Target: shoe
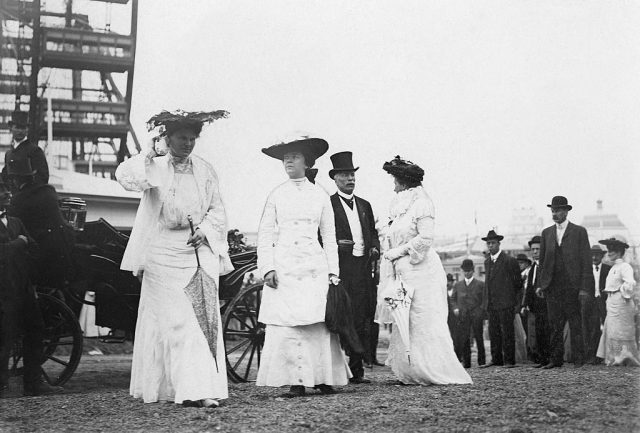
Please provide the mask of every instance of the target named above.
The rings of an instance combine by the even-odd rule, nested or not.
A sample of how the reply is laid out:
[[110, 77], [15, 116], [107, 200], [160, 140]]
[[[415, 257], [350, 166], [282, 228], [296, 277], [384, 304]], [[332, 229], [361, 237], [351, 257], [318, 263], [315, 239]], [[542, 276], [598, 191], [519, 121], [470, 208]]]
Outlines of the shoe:
[[560, 365], [558, 365], [552, 362], [551, 362], [547, 364], [543, 366], [542, 365], [542, 369], [546, 369], [559, 368], [562, 366]]
[[534, 365], [533, 368], [541, 368], [548, 364], [547, 363], [541, 362], [541, 363]]
[[353, 377], [349, 379], [349, 382], [353, 384], [367, 384], [371, 383], [371, 381], [362, 377]]
[[501, 363], [488, 363], [490, 364], [486, 364], [479, 367], [482, 368], [487, 368], [497, 366], [503, 366], [503, 364]]
[[7, 393], [8, 389], [8, 385], [4, 384], [0, 384], [0, 398], [4, 398], [5, 393]]
[[364, 363], [364, 367], [370, 369], [372, 369], [373, 368], [373, 364], [371, 363]]
[[379, 360], [375, 360], [371, 363], [376, 366], [385, 366], [385, 364], [381, 362], [377, 361]]
[[326, 395], [336, 394], [337, 392], [332, 386], [324, 384], [321, 384], [314, 386], [314, 390], [315, 389], [319, 390], [321, 394]]
[[463, 367], [466, 369], [470, 369], [471, 367], [471, 365], [469, 364], [465, 364]]
[[574, 362], [574, 368], [581, 368], [585, 365], [584, 364], [583, 362]]
[[219, 407], [220, 404], [218, 400], [209, 398], [201, 400], [201, 404], [203, 408], [215, 408]]
[[294, 385], [292, 386], [291, 386], [289, 391], [281, 395], [281, 397], [288, 398], [294, 398], [303, 396], [306, 394], [305, 387], [300, 385]]
[[197, 400], [193, 401], [194, 400], [185, 400], [182, 402], [182, 406], [185, 407], [194, 407], [198, 408], [202, 407], [202, 402], [201, 400]]
[[36, 396], [58, 394], [63, 393], [64, 389], [59, 386], [54, 386], [50, 385], [43, 380], [39, 381], [34, 384], [24, 384], [24, 396]]

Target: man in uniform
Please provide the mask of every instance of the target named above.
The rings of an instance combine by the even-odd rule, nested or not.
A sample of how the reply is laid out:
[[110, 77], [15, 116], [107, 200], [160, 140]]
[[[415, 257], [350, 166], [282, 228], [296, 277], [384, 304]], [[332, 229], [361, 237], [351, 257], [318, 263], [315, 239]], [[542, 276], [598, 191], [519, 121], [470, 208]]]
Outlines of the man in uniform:
[[49, 170], [45, 155], [42, 149], [35, 143], [30, 142], [27, 137], [28, 133], [28, 113], [21, 111], [13, 111], [11, 120], [9, 124], [12, 136], [11, 148], [5, 154], [5, 158], [4, 165], [1, 176], [2, 180], [5, 184], [9, 184], [8, 169], [8, 164], [11, 159], [30, 159], [32, 166], [35, 169], [34, 182], [38, 184], [47, 184], [49, 177]]
[[[376, 296], [376, 290], [372, 275], [372, 263], [378, 259], [380, 246], [373, 213], [369, 202], [354, 195], [355, 183], [355, 173], [359, 167], [354, 167], [352, 161], [352, 152], [338, 152], [330, 156], [333, 166], [328, 175], [335, 181], [338, 191], [330, 197], [334, 213], [339, 256], [340, 278], [351, 298], [354, 323], [358, 336], [365, 349], [365, 353], [371, 353], [371, 348], [368, 348], [370, 337], [367, 333], [373, 312], [370, 307], [374, 304], [371, 299]], [[349, 364], [353, 377], [349, 380], [353, 383], [370, 383], [364, 376], [363, 354], [349, 353]]]
[[581, 367], [584, 362], [584, 345], [580, 310], [581, 306], [580, 298], [594, 298], [594, 281], [591, 254], [587, 231], [584, 227], [579, 226], [568, 221], [567, 216], [572, 207], [564, 196], [555, 196], [547, 206], [551, 208], [552, 217], [555, 224], [542, 230], [540, 250], [539, 292], [543, 293], [546, 299], [551, 333], [551, 353], [550, 362], [542, 368], [549, 369], [562, 366], [564, 355], [563, 334], [565, 323], [569, 323], [571, 339], [571, 346], [575, 367]]
[[43, 381], [40, 364], [43, 352], [44, 324], [35, 293], [29, 278], [29, 264], [28, 255], [35, 247], [35, 243], [20, 220], [6, 214], [11, 196], [4, 183], [0, 183], [0, 398], [8, 386], [8, 364], [11, 351], [17, 338], [22, 335], [22, 348], [24, 395], [32, 396], [62, 392], [61, 387], [52, 387]]

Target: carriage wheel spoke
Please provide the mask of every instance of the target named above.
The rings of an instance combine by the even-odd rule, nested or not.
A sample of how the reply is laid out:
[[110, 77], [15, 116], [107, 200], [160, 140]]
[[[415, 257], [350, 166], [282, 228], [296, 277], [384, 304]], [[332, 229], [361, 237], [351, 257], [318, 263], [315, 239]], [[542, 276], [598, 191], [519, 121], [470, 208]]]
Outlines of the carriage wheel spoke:
[[252, 333], [248, 331], [232, 330], [226, 330], [225, 333], [225, 335], [234, 336], [251, 337]]
[[234, 312], [232, 312], [232, 317], [236, 319], [240, 324], [242, 326], [250, 330], [252, 329], [246, 322], [246, 318], [241, 318]]
[[46, 382], [51, 385], [53, 383], [49, 376], [44, 369], [41, 369], [42, 373], [43, 376]]
[[228, 355], [234, 352], [240, 348], [250, 343], [252, 341], [249, 339], [247, 339], [237, 345], [231, 349], [226, 351], [226, 355]]
[[51, 355], [47, 358], [55, 362], [65, 366], [65, 367], [69, 365], [69, 363]]
[[243, 352], [242, 354], [236, 362], [233, 368], [235, 371], [237, 368], [243, 360], [248, 352], [252, 347], [253, 346], [248, 346]]
[[247, 363], [247, 367], [245, 372], [244, 379], [247, 380], [249, 375], [249, 374], [252, 364], [255, 352], [256, 352], [257, 346], [258, 345], [252, 345], [252, 350]]

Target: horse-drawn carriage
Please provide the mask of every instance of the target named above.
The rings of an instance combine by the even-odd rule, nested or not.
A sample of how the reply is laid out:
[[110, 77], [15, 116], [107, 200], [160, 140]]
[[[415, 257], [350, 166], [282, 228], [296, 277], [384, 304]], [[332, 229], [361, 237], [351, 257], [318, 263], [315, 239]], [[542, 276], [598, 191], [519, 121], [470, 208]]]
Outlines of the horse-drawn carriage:
[[[76, 231], [76, 241], [73, 255], [75, 268], [65, 287], [39, 289], [39, 300], [45, 324], [44, 351], [42, 359], [43, 376], [50, 384], [61, 385], [70, 379], [79, 364], [83, 351], [83, 334], [76, 312], [82, 304], [93, 305], [96, 309], [96, 325], [122, 331], [134, 338], [141, 284], [131, 272], [120, 270], [120, 264], [128, 239], [127, 235], [118, 231], [103, 219], [86, 223], [77, 217], [78, 213], [68, 209], [69, 201], [61, 207]], [[257, 321], [262, 291], [262, 284], [252, 282], [251, 274], [256, 268], [257, 255], [254, 249], [230, 255], [235, 271], [220, 278], [219, 291], [228, 376], [232, 381], [241, 382], [255, 380], [264, 340], [264, 326]], [[12, 354], [10, 369], [15, 375], [21, 372], [21, 349], [18, 344]], [[87, 291], [95, 293], [95, 301], [85, 296]]]

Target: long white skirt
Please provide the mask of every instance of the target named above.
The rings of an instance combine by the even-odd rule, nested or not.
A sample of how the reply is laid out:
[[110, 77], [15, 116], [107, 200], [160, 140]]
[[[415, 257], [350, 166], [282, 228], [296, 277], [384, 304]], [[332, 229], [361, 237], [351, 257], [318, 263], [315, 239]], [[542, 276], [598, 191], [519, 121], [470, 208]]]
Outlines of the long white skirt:
[[298, 385], [309, 387], [321, 384], [332, 385], [346, 385], [352, 376], [346, 358], [340, 346], [338, 336], [328, 331], [325, 324], [323, 322], [310, 325], [291, 327], [267, 325], [264, 346], [256, 384], [260, 386], [271, 386]]
[[[197, 267], [194, 249], [186, 244], [189, 234], [189, 230], [164, 230], [149, 248], [142, 285], [142, 290], [135, 335], [130, 391], [133, 397], [142, 398], [145, 403], [170, 400], [180, 404], [185, 400], [198, 400], [207, 398], [224, 399], [228, 397], [228, 386], [226, 372], [224, 343], [219, 312], [218, 317], [217, 368], [206, 339], [198, 324], [193, 308], [183, 289], [189, 282]], [[203, 270], [218, 281], [218, 260], [207, 246], [198, 249]]]

